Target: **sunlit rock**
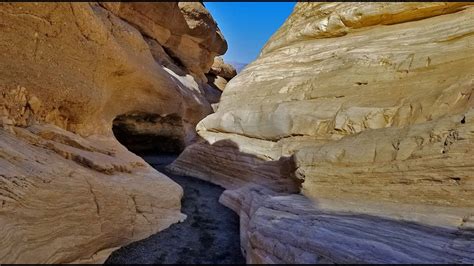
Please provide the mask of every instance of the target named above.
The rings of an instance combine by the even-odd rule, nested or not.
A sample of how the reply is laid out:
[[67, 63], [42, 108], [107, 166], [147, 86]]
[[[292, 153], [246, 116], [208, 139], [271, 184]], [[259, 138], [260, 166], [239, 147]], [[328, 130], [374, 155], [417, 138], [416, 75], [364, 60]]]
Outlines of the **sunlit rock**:
[[[113, 134], [113, 122], [128, 130], [126, 138], [148, 133], [163, 142], [174, 138], [180, 149], [196, 140], [195, 123], [213, 111], [202, 84], [206, 84], [205, 75], [209, 70], [216, 55], [225, 53], [226, 43], [211, 17], [201, 4], [153, 3], [1, 3], [0, 8], [0, 262], [5, 263], [43, 263], [102, 262], [114, 249], [162, 230], [186, 217], [180, 211], [181, 187], [149, 166], [140, 158], [130, 152], [116, 140]], [[151, 118], [153, 123], [139, 122]]]
[[[469, 3], [297, 3], [293, 13], [265, 46], [260, 56], [227, 84], [216, 112], [208, 116], [197, 124], [198, 134], [205, 140], [188, 147], [170, 169], [200, 177], [212, 176], [212, 181], [234, 190], [255, 186], [272, 190], [261, 194], [275, 198], [252, 200], [253, 194], [244, 190], [231, 200], [227, 191], [221, 200], [241, 214], [243, 247], [246, 251], [247, 261], [257, 263], [340, 262], [386, 263], [401, 262], [472, 263], [473, 236], [472, 231], [474, 184], [473, 122], [474, 58], [474, 7]], [[284, 192], [300, 192], [304, 196], [294, 195], [272, 196]]]

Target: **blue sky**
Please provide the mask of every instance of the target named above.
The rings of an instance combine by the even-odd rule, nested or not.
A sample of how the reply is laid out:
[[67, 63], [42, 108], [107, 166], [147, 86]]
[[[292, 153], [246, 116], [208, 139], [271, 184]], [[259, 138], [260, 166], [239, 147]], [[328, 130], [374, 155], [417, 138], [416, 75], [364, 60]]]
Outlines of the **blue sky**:
[[284, 22], [291, 13], [296, 2], [203, 2], [217, 23], [228, 43], [228, 49], [224, 57], [225, 61], [244, 63], [249, 63], [256, 58], [266, 42], [273, 34]]

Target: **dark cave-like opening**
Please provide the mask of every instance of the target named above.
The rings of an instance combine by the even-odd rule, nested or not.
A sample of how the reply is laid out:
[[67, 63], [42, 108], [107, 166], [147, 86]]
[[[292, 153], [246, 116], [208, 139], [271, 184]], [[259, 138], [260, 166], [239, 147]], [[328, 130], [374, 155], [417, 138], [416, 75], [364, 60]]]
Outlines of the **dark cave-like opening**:
[[113, 132], [118, 141], [131, 151], [139, 155], [154, 154], [179, 154], [184, 150], [185, 146], [184, 138], [185, 134], [181, 117], [175, 114], [163, 116], [158, 114], [154, 114], [139, 112], [133, 112], [117, 116], [113, 122]]

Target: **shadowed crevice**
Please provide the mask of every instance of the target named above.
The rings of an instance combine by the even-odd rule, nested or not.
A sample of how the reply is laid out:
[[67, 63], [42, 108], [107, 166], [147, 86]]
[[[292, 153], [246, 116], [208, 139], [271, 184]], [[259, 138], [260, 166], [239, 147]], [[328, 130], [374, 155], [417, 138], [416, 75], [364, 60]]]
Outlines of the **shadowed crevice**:
[[178, 115], [174, 114], [163, 116], [156, 114], [137, 112], [133, 112], [117, 116], [113, 122], [113, 132], [118, 141], [125, 146], [131, 151], [137, 154], [162, 153], [179, 153], [184, 150], [185, 144], [184, 138], [185, 136], [182, 119]]
[[165, 166], [173, 161], [177, 155], [161, 155], [143, 156], [145, 160], [157, 170], [164, 173], [184, 188], [184, 194], [182, 201], [182, 212], [188, 216], [184, 222], [175, 224], [168, 228], [143, 240], [132, 243], [117, 250], [107, 259], [106, 264], [121, 264], [138, 263], [147, 264], [151, 263], [164, 264], [176, 263], [181, 264], [244, 264], [245, 260], [241, 253], [239, 229], [239, 218], [237, 214], [220, 204], [218, 200], [224, 189], [211, 183], [190, 177], [171, 174], [165, 170]]

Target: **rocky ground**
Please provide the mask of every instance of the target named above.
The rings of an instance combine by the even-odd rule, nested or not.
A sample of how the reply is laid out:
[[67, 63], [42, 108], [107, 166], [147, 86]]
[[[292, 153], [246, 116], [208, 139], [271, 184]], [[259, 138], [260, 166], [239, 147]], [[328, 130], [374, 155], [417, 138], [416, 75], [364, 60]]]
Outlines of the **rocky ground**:
[[234, 212], [218, 203], [218, 198], [224, 190], [220, 187], [192, 177], [174, 175], [167, 173], [164, 167], [173, 161], [175, 157], [171, 156], [147, 156], [143, 158], [159, 171], [164, 172], [176, 182], [184, 188], [184, 196], [182, 200], [182, 212], [186, 214], [187, 218], [184, 222], [173, 225], [169, 228], [145, 239], [131, 244], [113, 252], [105, 264], [120, 263], [162, 263], [166, 264], [171, 263], [189, 264], [200, 263], [204, 264], [245, 263], [245, 259], [241, 256], [239, 234], [239, 218]]

